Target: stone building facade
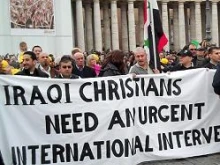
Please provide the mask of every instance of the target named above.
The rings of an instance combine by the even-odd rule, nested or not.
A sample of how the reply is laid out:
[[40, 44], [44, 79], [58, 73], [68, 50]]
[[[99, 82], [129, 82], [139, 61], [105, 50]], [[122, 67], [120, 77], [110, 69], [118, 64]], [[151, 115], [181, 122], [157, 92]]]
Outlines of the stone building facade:
[[[10, 4], [10, 0], [0, 0], [0, 46], [1, 44], [0, 55], [8, 53], [17, 53], [19, 49], [19, 43], [23, 41], [27, 42], [30, 50], [35, 45], [41, 45], [44, 51], [59, 56], [70, 53], [73, 47], [79, 47], [83, 50], [90, 51], [91, 49], [100, 50], [115, 49], [130, 50], [134, 50], [137, 45], [142, 46], [143, 44], [143, 30], [144, 19], [143, 8], [144, 0], [61, 0], [54, 0], [55, 33], [52, 34], [36, 34], [34, 29], [29, 32], [13, 34], [11, 27]], [[158, 6], [160, 10], [163, 28], [169, 40], [166, 50], [178, 50], [194, 39], [200, 41], [205, 38], [206, 34], [206, 11], [205, 0], [158, 0]], [[217, 0], [210, 0], [211, 16], [210, 15], [212, 42], [219, 46], [219, 27], [220, 19], [219, 15], [220, 7], [220, 2]]]
[[[143, 0], [74, 0], [72, 3], [73, 23], [74, 27], [73, 31], [74, 45], [88, 51], [92, 49], [100, 50], [105, 49], [113, 49], [134, 50], [137, 45], [142, 46], [143, 44], [143, 26], [144, 22], [143, 9]], [[165, 33], [169, 40], [169, 42], [165, 49], [168, 50], [178, 50], [188, 43], [192, 40], [202, 41], [206, 36], [206, 8], [205, 1], [199, 0], [194, 1], [190, 0], [186, 1], [181, 0], [177, 1], [173, 0], [158, 0], [158, 6], [160, 10], [163, 27]], [[210, 17], [212, 37], [212, 42], [219, 46], [219, 1], [214, 0], [210, 0], [210, 9], [211, 13]]]

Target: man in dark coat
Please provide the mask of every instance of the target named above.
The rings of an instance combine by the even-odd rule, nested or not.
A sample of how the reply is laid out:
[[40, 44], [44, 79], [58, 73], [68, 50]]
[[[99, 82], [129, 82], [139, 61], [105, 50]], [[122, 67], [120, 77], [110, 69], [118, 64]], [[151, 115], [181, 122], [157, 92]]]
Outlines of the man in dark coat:
[[212, 85], [214, 89], [214, 92], [219, 95], [220, 95], [220, 65], [217, 65], [217, 69], [213, 79], [213, 81]]
[[59, 63], [59, 72], [60, 72], [58, 76], [56, 76], [56, 78], [60, 78], [71, 79], [76, 79], [80, 78], [80, 77], [74, 74], [72, 74], [73, 67], [72, 64], [72, 60], [70, 56], [64, 55], [61, 59]]
[[209, 47], [208, 54], [210, 58], [210, 61], [205, 65], [203, 66], [204, 68], [215, 69], [217, 68], [217, 65], [220, 61], [220, 48], [218, 47], [211, 47], [210, 49]]
[[196, 54], [197, 57], [195, 62], [194, 65], [199, 68], [199, 67], [203, 67], [204, 65], [208, 63], [208, 60], [205, 56], [206, 49], [201, 47], [197, 49]]
[[181, 50], [177, 55], [179, 56], [179, 64], [178, 64], [175, 66], [174, 66], [168, 70], [166, 71], [177, 71], [184, 70], [193, 69], [195, 68], [192, 61], [193, 57], [193, 56], [192, 52], [186, 49], [184, 50], [185, 49]]
[[75, 65], [74, 66], [73, 71], [72, 73], [81, 77], [82, 78], [89, 78], [96, 77], [96, 73], [95, 73], [94, 69], [91, 68], [85, 65], [85, 58], [83, 54], [84, 53], [78, 52], [74, 54]]
[[37, 58], [34, 52], [30, 51], [26, 51], [25, 53], [24, 51], [23, 62], [23, 69], [19, 72], [14, 75], [18, 75], [27, 76], [40, 77], [49, 77], [48, 75], [35, 67], [36, 66]]

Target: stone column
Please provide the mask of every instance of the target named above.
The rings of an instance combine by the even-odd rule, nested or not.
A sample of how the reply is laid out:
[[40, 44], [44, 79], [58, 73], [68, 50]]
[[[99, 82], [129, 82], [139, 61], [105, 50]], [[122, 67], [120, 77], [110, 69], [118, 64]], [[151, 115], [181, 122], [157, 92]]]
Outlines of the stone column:
[[94, 0], [94, 31], [95, 37], [94, 35], [95, 43], [95, 50], [102, 51], [102, 34], [101, 23], [100, 8], [100, 4], [99, 0]]
[[196, 29], [195, 31], [196, 37], [196, 41], [197, 39], [200, 43], [202, 40], [202, 33], [201, 18], [201, 6], [200, 2], [195, 2], [195, 25]]
[[190, 40], [196, 40], [197, 39], [196, 36], [196, 32], [195, 17], [195, 5], [196, 4], [192, 3], [190, 5]]
[[119, 49], [119, 34], [118, 23], [117, 4], [117, 0], [112, 0], [111, 3], [111, 19], [112, 35], [112, 47], [113, 51], [115, 49]]
[[179, 21], [179, 45], [181, 49], [186, 45], [185, 32], [185, 22], [184, 7], [184, 2], [179, 2], [179, 7], [178, 5], [179, 13], [179, 19], [178, 17]]
[[143, 7], [144, 3], [143, 2], [139, 2], [138, 5], [138, 33], [139, 37], [138, 35], [139, 41], [139, 46], [143, 47], [142, 46], [144, 45], [144, 11]]
[[108, 3], [106, 0], [103, 4], [103, 15], [104, 21], [103, 19], [104, 23], [104, 44], [105, 50], [110, 49], [111, 49], [111, 38], [110, 23], [110, 19], [109, 10]]
[[186, 43], [187, 45], [190, 41], [189, 40], [189, 21], [188, 8], [186, 7], [184, 7], [184, 12], [185, 18], [184, 16], [185, 20], [185, 35]]
[[218, 47], [219, 43], [219, 35], [218, 20], [218, 8], [217, 3], [216, 1], [212, 1], [212, 43], [216, 44]]
[[123, 2], [121, 4], [121, 21], [122, 37], [122, 50], [127, 51], [128, 51], [128, 29], [127, 14], [127, 3]]
[[179, 23], [178, 19], [179, 21], [178, 16], [178, 6], [176, 5], [174, 5], [173, 10], [173, 38], [174, 46], [174, 50], [177, 51], [180, 49], [179, 40], [179, 36], [178, 38], [179, 34]]
[[77, 44], [78, 42], [77, 46], [81, 49], [83, 50], [81, 51], [85, 51], [85, 46], [84, 31], [83, 13], [82, 2], [82, 0], [76, 0], [76, 22], [77, 26], [76, 24], [77, 28], [76, 26], [77, 36]]
[[[202, 14], [201, 16], [201, 20], [202, 32], [201, 31], [202, 38], [203, 40], [206, 36], [206, 14]], [[200, 6], [201, 8], [201, 13], [206, 13], [206, 5], [205, 4]]]
[[85, 11], [86, 27], [86, 49], [87, 51], [91, 51], [94, 47], [93, 42], [94, 37], [93, 36], [93, 27], [92, 16], [92, 12], [91, 3], [88, 1], [85, 6]]
[[[168, 8], [167, 4], [168, 5], [166, 1], [162, 1], [162, 19], [163, 29], [166, 36], [169, 42], [169, 29], [168, 14]], [[169, 47], [169, 43], [167, 43], [167, 44], [164, 48], [167, 52], [170, 48]]]
[[136, 48], [136, 34], [135, 25], [134, 10], [134, 2], [133, 0], [129, 0], [128, 3], [128, 17], [129, 33], [129, 49], [130, 51], [134, 51]]

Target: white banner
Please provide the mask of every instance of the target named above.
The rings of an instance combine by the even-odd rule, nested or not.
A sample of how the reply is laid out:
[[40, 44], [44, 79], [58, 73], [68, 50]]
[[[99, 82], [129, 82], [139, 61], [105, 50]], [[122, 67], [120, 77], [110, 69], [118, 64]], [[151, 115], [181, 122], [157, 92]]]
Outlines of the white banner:
[[0, 76], [0, 149], [2, 153], [5, 164], [19, 164], [24, 165], [34, 164], [39, 165], [48, 164], [71, 165], [75, 164], [80, 165], [134, 165], [144, 161], [172, 159], [189, 157], [213, 153], [220, 152], [220, 113], [219, 109], [220, 105], [220, 101], [218, 96], [214, 94], [211, 83], [213, 78], [214, 71], [203, 69], [198, 69], [194, 70], [175, 72], [169, 74], [147, 75], [134, 79], [130, 76], [113, 77], [86, 79], [69, 80], [57, 79], [45, 79], [22, 76]]

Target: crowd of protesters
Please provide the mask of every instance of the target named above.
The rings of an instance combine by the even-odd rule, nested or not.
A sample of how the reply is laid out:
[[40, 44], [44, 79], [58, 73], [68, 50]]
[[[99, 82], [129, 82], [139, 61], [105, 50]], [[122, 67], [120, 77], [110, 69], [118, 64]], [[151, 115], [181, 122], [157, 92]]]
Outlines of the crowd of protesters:
[[[216, 94], [220, 95], [220, 48], [215, 46], [209, 47], [208, 49], [205, 47], [198, 47], [193, 44], [186, 45], [181, 51], [177, 52], [172, 51], [170, 52], [161, 52], [159, 55], [161, 65], [156, 68], [152, 68], [148, 62], [146, 50], [138, 46], [134, 52], [125, 52], [121, 50], [109, 50], [106, 52], [91, 51], [90, 53], [82, 52], [79, 48], [75, 48], [72, 50], [70, 55], [64, 55], [60, 58], [56, 58], [52, 55], [44, 52], [41, 46], [37, 45], [33, 47], [31, 51], [28, 50], [27, 43], [21, 42], [19, 46], [21, 52], [17, 55], [8, 55], [0, 56], [0, 74], [14, 75], [31, 76], [49, 78], [76, 79], [98, 77], [115, 76], [129, 74], [137, 75], [142, 74], [155, 74], [177, 71], [199, 68], [217, 69], [213, 81], [213, 87]], [[3, 164], [1, 157], [1, 151], [0, 154], [0, 164]]]
[[[21, 42], [19, 46], [21, 52], [17, 55], [6, 55], [0, 57], [0, 74], [20, 75], [41, 77], [54, 78], [68, 78], [73, 79], [84, 78], [101, 77], [131, 74], [135, 75], [142, 74], [156, 74], [184, 70], [199, 68], [220, 69], [218, 65], [220, 62], [220, 47], [212, 46], [207, 49], [206, 47], [198, 47], [191, 43], [187, 45], [181, 50], [178, 52], [173, 51], [167, 52], [161, 52], [159, 55], [161, 65], [156, 68], [152, 68], [148, 62], [146, 50], [138, 46], [134, 52], [125, 52], [121, 50], [109, 50], [106, 52], [90, 51], [92, 52], [83, 52], [78, 48], [74, 48], [70, 53], [70, 55], [64, 55], [60, 58], [56, 58], [51, 54], [45, 53], [39, 45], [34, 46], [31, 51], [28, 51], [27, 43]], [[216, 93], [220, 94], [219, 90], [220, 88], [220, 75], [216, 76], [214, 85]]]

